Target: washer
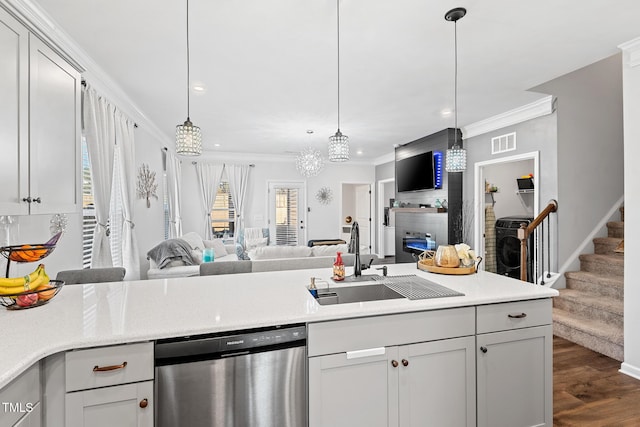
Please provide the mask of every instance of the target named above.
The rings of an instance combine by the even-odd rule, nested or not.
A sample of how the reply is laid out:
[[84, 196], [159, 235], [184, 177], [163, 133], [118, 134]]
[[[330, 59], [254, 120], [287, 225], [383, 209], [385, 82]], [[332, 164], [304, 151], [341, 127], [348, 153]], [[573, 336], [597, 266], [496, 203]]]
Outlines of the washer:
[[[528, 224], [533, 221], [533, 217], [521, 216], [511, 216], [497, 219], [495, 224], [496, 234], [496, 259], [497, 273], [503, 275], [518, 279], [520, 278], [520, 260], [521, 256], [520, 241], [517, 236], [518, 230], [522, 223]], [[534, 248], [533, 241], [533, 235], [528, 238], [527, 261], [527, 273], [529, 278], [532, 278], [532, 256]]]

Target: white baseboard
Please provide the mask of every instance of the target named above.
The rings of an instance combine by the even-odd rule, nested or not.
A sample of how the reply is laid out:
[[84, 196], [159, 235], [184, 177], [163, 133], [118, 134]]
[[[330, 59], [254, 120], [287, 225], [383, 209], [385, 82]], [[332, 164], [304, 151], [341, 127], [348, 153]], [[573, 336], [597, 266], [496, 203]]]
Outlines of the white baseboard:
[[620, 372], [624, 374], [640, 380], [640, 368], [625, 362], [623, 362], [619, 371]]

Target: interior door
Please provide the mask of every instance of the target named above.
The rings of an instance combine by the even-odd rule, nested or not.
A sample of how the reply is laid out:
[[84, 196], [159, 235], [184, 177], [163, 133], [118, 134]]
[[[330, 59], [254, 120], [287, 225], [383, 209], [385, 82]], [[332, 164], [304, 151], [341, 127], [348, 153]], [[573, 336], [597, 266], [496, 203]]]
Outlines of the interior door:
[[360, 253], [371, 253], [371, 203], [371, 186], [366, 184], [355, 186], [355, 207], [356, 219], [359, 225], [360, 233]]
[[306, 204], [306, 196], [304, 183], [300, 182], [270, 182], [268, 191], [269, 195], [269, 220], [268, 218], [271, 240], [277, 246], [293, 246], [306, 244], [306, 216], [304, 207]]

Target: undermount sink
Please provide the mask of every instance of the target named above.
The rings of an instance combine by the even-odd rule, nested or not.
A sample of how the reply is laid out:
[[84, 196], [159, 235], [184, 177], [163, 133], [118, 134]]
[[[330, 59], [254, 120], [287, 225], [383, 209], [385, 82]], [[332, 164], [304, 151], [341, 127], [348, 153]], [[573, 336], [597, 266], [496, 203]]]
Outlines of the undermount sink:
[[355, 286], [339, 287], [328, 289], [318, 290], [316, 301], [321, 305], [328, 305], [348, 303], [394, 299], [405, 298], [404, 296], [397, 292], [382, 284], [372, 284], [374, 285]]

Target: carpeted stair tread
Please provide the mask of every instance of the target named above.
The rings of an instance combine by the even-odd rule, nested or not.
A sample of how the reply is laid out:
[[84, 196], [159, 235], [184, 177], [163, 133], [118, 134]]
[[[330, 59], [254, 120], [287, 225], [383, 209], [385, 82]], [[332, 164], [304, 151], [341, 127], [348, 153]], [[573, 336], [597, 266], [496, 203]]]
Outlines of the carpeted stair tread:
[[624, 293], [624, 276], [604, 275], [592, 272], [582, 271], [565, 272], [566, 284], [567, 288], [593, 293], [615, 298], [622, 300]]
[[609, 324], [580, 316], [554, 307], [553, 312], [553, 324], [554, 334], [583, 346], [621, 361], [624, 355], [623, 350], [624, 337], [622, 328], [616, 327]]
[[624, 222], [622, 221], [613, 221], [607, 223], [608, 235], [609, 237], [613, 237], [624, 238]]
[[594, 309], [607, 311], [617, 315], [622, 316], [624, 312], [624, 302], [613, 298], [575, 290], [571, 289], [559, 289], [560, 296], [553, 299], [565, 299]]
[[593, 239], [595, 254], [606, 254], [618, 256], [623, 256], [623, 254], [619, 254], [614, 251], [623, 239], [622, 238], [606, 237], [602, 237]]
[[591, 254], [583, 254], [579, 256], [581, 264], [581, 270], [598, 273], [605, 275], [615, 275], [622, 276], [624, 273], [624, 258], [617, 255]]

